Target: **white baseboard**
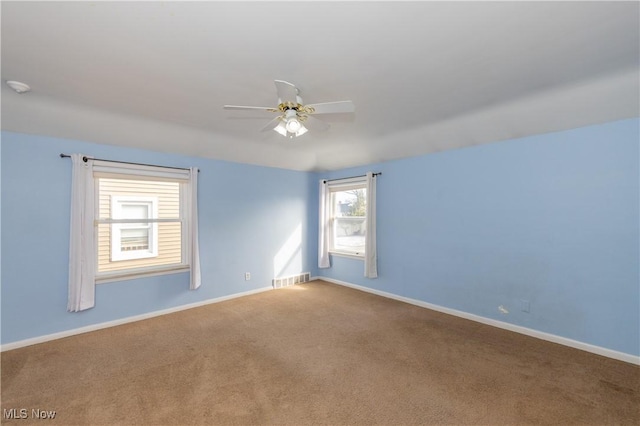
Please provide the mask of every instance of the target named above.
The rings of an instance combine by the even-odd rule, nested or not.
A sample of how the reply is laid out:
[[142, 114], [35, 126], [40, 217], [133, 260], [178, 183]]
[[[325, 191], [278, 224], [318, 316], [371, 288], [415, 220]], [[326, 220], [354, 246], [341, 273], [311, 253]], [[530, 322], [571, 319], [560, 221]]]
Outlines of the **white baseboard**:
[[492, 326], [526, 335], [559, 344], [589, 352], [633, 364], [640, 365], [640, 356], [625, 353], [597, 346], [563, 337], [508, 323], [433, 304], [419, 300], [396, 295], [394, 294], [322, 276], [312, 277], [312, 280], [323, 280], [332, 283], [352, 288], [366, 292], [444, 313]]
[[170, 308], [115, 320], [64, 331], [37, 337], [9, 343], [1, 345], [0, 353], [1, 352], [37, 344], [49, 341], [80, 334], [147, 319], [172, 313], [233, 299], [272, 290], [274, 289], [270, 286], [257, 289], [193, 303]]

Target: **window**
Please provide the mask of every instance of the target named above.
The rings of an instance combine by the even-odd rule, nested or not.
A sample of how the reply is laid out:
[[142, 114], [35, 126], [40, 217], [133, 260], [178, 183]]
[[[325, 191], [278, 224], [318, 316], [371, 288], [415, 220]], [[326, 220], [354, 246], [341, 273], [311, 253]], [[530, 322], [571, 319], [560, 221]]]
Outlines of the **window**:
[[329, 210], [330, 214], [329, 221], [329, 251], [333, 253], [360, 256], [364, 256], [365, 250], [366, 226], [366, 209], [367, 197], [366, 182], [361, 181], [348, 184], [334, 185], [329, 185]]
[[95, 306], [95, 287], [97, 283], [178, 272], [190, 272], [189, 290], [197, 290], [202, 284], [200, 268], [198, 232], [198, 169], [193, 167], [188, 169], [147, 165], [89, 158], [78, 152], [60, 157], [71, 157], [72, 163], [69, 260], [69, 282], [67, 311], [80, 312]]
[[376, 213], [376, 176], [381, 173], [368, 172], [363, 176], [330, 180], [321, 179], [319, 183], [318, 240], [318, 268], [331, 268], [331, 254], [335, 254], [362, 259], [364, 264], [364, 277], [369, 278], [378, 278], [377, 270]]
[[135, 170], [115, 170], [113, 166], [100, 167], [96, 165], [94, 171], [97, 205], [97, 261], [96, 280], [113, 280], [119, 277], [188, 269], [186, 257], [187, 237], [187, 210], [184, 200], [187, 181], [178, 177], [165, 177], [152, 174], [139, 176]]
[[[112, 223], [111, 228], [111, 261], [116, 261], [158, 257], [158, 224], [145, 221], [158, 218], [158, 197], [128, 196], [112, 195], [111, 200], [111, 210], [113, 219], [140, 219], [144, 222], [132, 223]], [[100, 182], [104, 184], [104, 179]]]

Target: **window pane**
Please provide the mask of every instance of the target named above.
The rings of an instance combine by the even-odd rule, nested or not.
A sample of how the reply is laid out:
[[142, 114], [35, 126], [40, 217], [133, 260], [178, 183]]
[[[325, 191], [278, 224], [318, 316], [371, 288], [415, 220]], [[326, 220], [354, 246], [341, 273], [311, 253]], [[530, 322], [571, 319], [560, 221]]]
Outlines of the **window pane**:
[[337, 191], [333, 193], [334, 211], [335, 217], [353, 217], [351, 216], [365, 217], [366, 213], [366, 188], [361, 188], [345, 191]]
[[112, 178], [98, 177], [99, 219], [150, 219], [175, 220], [175, 222], [147, 223], [115, 223], [98, 224], [98, 273], [104, 273], [159, 266], [179, 265], [183, 263], [180, 194], [182, 185], [178, 182], [138, 179]]
[[366, 188], [356, 188], [342, 191], [334, 191], [331, 198], [333, 214], [332, 245], [332, 250], [356, 254], [363, 254], [365, 250], [366, 218]]
[[150, 204], [148, 203], [133, 204], [125, 203], [121, 203], [121, 213], [118, 218], [123, 219], [150, 219]]
[[366, 219], [363, 217], [341, 217], [335, 219], [335, 231], [334, 248], [339, 251], [345, 251], [357, 253], [364, 253], [365, 247], [365, 223]]
[[125, 228], [120, 230], [120, 251], [149, 251], [150, 245], [150, 240], [149, 227], [147, 226], [143, 228]]
[[[98, 229], [98, 271], [103, 273], [124, 270], [134, 268], [139, 268], [155, 266], [177, 265], [182, 263], [182, 227], [180, 222], [157, 223], [158, 245], [158, 252], [156, 256], [147, 258], [113, 261], [111, 257], [112, 226], [116, 225], [104, 224], [99, 224]], [[124, 246], [126, 241], [132, 247], [140, 247], [135, 245], [136, 236], [138, 242], [142, 241], [143, 234], [140, 229], [132, 229], [126, 228], [119, 230], [122, 236], [120, 244], [124, 253], [127, 253]], [[136, 250], [144, 250], [149, 251], [149, 246], [146, 249], [136, 248]], [[149, 244], [149, 238], [141, 244]]]

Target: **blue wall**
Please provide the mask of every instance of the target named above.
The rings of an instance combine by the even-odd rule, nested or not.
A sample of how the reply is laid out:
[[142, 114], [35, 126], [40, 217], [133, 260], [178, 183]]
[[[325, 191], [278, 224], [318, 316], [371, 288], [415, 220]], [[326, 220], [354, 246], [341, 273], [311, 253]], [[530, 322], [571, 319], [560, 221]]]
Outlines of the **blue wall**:
[[[36, 136], [3, 132], [1, 150], [2, 227], [1, 296], [2, 344], [269, 286], [273, 274], [284, 275], [305, 271], [541, 331], [634, 355], [640, 355], [639, 119], [633, 119], [327, 173], [305, 173]], [[78, 152], [111, 159], [200, 168], [200, 235], [203, 287], [189, 292], [187, 273], [98, 285], [96, 308], [80, 313], [66, 313], [71, 161], [57, 157], [61, 153]], [[360, 175], [369, 170], [384, 172], [378, 180], [378, 225], [379, 279], [364, 279], [362, 261], [334, 256], [332, 269], [317, 270], [317, 233], [318, 179]], [[521, 299], [530, 301], [530, 313], [521, 312]], [[511, 313], [502, 316], [496, 307], [503, 304]], [[252, 272], [252, 281], [244, 281], [244, 271]]]
[[[632, 119], [595, 126], [496, 143], [317, 175], [316, 179], [358, 175], [370, 170], [384, 173], [378, 180], [378, 226], [379, 278], [372, 280], [363, 278], [363, 261], [333, 256], [333, 268], [319, 270], [320, 275], [541, 331], [634, 355], [640, 355], [639, 150], [639, 119]], [[530, 301], [530, 313], [521, 311], [521, 300]], [[505, 316], [496, 309], [501, 304], [511, 312]]]
[[[1, 299], [2, 344], [127, 317], [270, 286], [274, 273], [285, 275], [309, 271], [315, 273], [316, 259], [315, 248], [305, 240], [310, 228], [316, 229], [316, 222], [309, 222], [309, 200], [316, 189], [311, 176], [305, 173], [80, 142], [6, 132], [2, 132], [1, 159], [2, 222]], [[61, 159], [58, 154], [78, 152], [101, 158], [183, 167], [199, 166], [199, 230], [203, 285], [196, 291], [188, 291], [188, 274], [184, 273], [97, 285], [95, 308], [79, 313], [66, 313], [68, 267], [71, 163], [69, 159]], [[251, 281], [244, 281], [245, 271], [251, 272]]]

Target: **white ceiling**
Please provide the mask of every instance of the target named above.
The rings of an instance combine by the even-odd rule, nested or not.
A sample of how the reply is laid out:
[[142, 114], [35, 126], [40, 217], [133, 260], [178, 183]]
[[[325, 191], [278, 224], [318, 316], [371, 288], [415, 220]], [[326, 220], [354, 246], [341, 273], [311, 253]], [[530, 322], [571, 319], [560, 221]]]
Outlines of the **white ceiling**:
[[[298, 170], [330, 170], [639, 116], [639, 2], [186, 2], [1, 2], [2, 79], [23, 81], [32, 87], [32, 93], [18, 95], [2, 84], [2, 129]], [[306, 104], [350, 99], [356, 104], [356, 114], [328, 117], [331, 129], [289, 140], [272, 131], [259, 132], [274, 113], [226, 111], [222, 104], [273, 106], [277, 103], [274, 78], [296, 83]]]

